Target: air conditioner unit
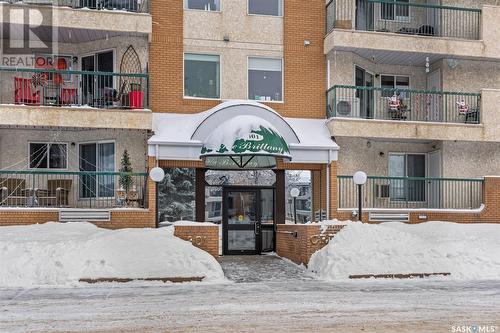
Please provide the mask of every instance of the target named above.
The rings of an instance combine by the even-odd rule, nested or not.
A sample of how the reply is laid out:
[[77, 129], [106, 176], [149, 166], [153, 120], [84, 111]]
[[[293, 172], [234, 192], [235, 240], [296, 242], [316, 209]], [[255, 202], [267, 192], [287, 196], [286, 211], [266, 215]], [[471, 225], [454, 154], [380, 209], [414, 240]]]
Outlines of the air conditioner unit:
[[337, 97], [336, 102], [336, 116], [339, 117], [360, 118], [360, 102], [359, 98], [355, 97]]

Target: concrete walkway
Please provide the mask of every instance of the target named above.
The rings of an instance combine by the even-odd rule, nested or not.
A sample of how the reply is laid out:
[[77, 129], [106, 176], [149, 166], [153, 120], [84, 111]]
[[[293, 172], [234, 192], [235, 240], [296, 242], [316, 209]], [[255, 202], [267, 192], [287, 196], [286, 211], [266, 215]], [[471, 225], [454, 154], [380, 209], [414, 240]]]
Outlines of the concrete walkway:
[[266, 255], [244, 256], [225, 256], [221, 257], [220, 262], [226, 277], [230, 280], [239, 283], [266, 282], [294, 282], [312, 280], [313, 278], [307, 271], [305, 267], [296, 265], [273, 254]]

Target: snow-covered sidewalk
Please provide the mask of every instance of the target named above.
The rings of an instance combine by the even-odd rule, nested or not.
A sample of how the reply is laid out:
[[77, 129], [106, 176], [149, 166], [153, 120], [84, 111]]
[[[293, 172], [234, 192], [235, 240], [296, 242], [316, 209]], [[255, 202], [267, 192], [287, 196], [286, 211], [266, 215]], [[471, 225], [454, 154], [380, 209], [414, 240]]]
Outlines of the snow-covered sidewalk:
[[91, 223], [50, 223], [26, 226], [0, 227], [0, 287], [12, 286], [27, 287], [49, 285], [59, 285], [78, 284], [79, 279], [120, 278], [204, 278], [204, 281], [219, 281], [224, 280], [223, 272], [218, 262], [209, 254], [174, 236], [172, 228], [150, 229], [132, 229], [110, 230], [99, 228]]
[[451, 273], [450, 279], [473, 280], [500, 280], [500, 224], [462, 224], [446, 222], [430, 222], [418, 224], [386, 223], [376, 225], [357, 222], [348, 222], [344, 228], [334, 236], [327, 246], [313, 254], [309, 263], [309, 270], [315, 272], [319, 278], [329, 280], [348, 279], [350, 275], [365, 275], [439, 273]]

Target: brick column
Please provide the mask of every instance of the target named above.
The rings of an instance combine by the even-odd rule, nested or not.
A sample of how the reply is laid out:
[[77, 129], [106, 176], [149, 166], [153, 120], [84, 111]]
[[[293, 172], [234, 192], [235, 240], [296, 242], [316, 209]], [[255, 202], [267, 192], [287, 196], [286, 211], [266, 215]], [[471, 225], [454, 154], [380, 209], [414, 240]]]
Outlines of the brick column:
[[338, 192], [337, 187], [337, 162], [335, 161], [326, 166], [329, 168], [329, 189], [327, 189], [329, 192], [329, 218], [332, 219], [337, 218], [338, 215], [337, 210], [337, 203], [338, 205], [337, 196]]

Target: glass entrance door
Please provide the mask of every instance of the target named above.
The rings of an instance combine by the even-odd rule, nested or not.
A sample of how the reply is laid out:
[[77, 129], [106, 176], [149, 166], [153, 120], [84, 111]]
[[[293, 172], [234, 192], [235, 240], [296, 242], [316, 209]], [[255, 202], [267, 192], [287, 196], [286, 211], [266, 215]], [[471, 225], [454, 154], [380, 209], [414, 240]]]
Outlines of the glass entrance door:
[[223, 220], [223, 254], [259, 254], [261, 250], [261, 232], [260, 209], [258, 204], [260, 201], [260, 195], [259, 190], [247, 189], [237, 189], [225, 188], [223, 192], [224, 207]]

